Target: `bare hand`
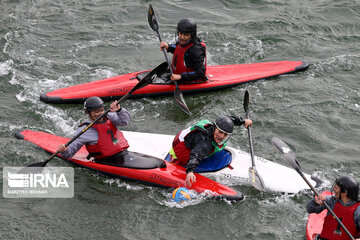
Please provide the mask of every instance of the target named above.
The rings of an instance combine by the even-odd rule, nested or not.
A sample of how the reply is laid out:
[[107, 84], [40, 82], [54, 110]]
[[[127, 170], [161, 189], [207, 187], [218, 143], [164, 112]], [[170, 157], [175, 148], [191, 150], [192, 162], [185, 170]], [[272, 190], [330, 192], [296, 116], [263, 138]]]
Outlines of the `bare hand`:
[[252, 124], [252, 120], [248, 119], [245, 119], [245, 123], [244, 124], [245, 128], [248, 128], [250, 126], [251, 128]]
[[161, 43], [160, 41], [160, 50], [163, 51], [164, 47], [167, 51], [168, 47], [168, 44], [166, 42], [162, 41]]
[[174, 81], [179, 80], [181, 79], [181, 75], [179, 74], [173, 74], [170, 76], [170, 80]]
[[320, 197], [315, 197], [315, 202], [320, 205], [322, 205], [325, 200], [326, 200], [325, 196], [321, 195], [318, 196]]
[[185, 185], [189, 186], [193, 185], [191, 184], [196, 182], [196, 177], [194, 173], [193, 172], [189, 172], [186, 177], [185, 181]]
[[65, 144], [61, 144], [60, 146], [59, 144], [57, 151], [59, 152], [63, 152], [67, 150], [67, 147], [65, 147]]
[[115, 112], [121, 109], [120, 105], [116, 103], [119, 102], [117, 100], [115, 101], [112, 103], [111, 103], [110, 107], [110, 111], [113, 112]]

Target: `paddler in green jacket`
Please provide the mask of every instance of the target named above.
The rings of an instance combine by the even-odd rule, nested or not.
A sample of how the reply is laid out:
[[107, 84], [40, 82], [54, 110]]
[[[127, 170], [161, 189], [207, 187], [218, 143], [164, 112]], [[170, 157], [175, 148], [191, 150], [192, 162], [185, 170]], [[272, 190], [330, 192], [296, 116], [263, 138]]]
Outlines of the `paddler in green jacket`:
[[185, 180], [185, 184], [190, 186], [193, 183], [197, 181], [194, 172], [196, 168], [205, 158], [223, 150], [229, 138], [233, 131], [234, 125], [239, 126], [244, 125], [246, 128], [253, 125], [251, 119], [247, 119], [232, 116], [228, 117], [218, 117], [214, 123], [208, 120], [203, 120], [177, 134], [174, 139], [170, 153], [172, 162], [186, 167], [186, 171], [187, 175]]

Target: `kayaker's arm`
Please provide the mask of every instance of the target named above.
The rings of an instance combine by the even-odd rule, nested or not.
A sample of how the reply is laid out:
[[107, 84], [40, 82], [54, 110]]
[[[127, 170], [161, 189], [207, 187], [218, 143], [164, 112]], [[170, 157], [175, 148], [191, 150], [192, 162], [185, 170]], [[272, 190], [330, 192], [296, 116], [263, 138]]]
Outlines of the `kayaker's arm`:
[[164, 41], [160, 42], [160, 49], [162, 52], [164, 48], [167, 52], [174, 53], [176, 45], [174, 44], [170, 44], [170, 45]]
[[[66, 149], [66, 150], [61, 152], [60, 155], [65, 158], [69, 159], [73, 157], [81, 148], [83, 145], [88, 144], [92, 145], [97, 143], [98, 138], [98, 134], [96, 130], [91, 128], [90, 128], [80, 136], [71, 143]], [[75, 135], [76, 135], [83, 130], [86, 126], [83, 126], [78, 129]], [[64, 145], [62, 143], [58, 148], [60, 151], [64, 149]]]
[[189, 186], [191, 186], [192, 183], [196, 182], [196, 177], [194, 173], [194, 172], [196, 168], [201, 162], [208, 155], [211, 150], [212, 146], [210, 137], [204, 133], [200, 132], [195, 132], [193, 136], [192, 137], [192, 141], [196, 142], [195, 143], [190, 154], [190, 158], [186, 166], [186, 171], [187, 175], [185, 180], [185, 184]]
[[250, 119], [243, 119], [242, 117], [230, 116], [229, 117], [233, 122], [235, 126], [239, 126], [244, 125], [246, 129], [249, 125], [251, 128], [252, 124], [252, 120]]
[[357, 227], [359, 235], [355, 237], [360, 237], [360, 206], [358, 206], [354, 213], [354, 220], [355, 224]]
[[[322, 212], [326, 208], [324, 204], [318, 204], [315, 199], [310, 200], [307, 205], [307, 212], [310, 213], [318, 213]], [[326, 202], [332, 210], [334, 207], [336, 202], [336, 198], [333, 196], [326, 196]]]
[[200, 163], [203, 159], [205, 159], [211, 150], [212, 149], [211, 138], [206, 134], [202, 132], [198, 131], [191, 134], [193, 135], [187, 136], [189, 137], [185, 143], [188, 148], [191, 149], [190, 156], [189, 160], [186, 166], [186, 171], [187, 173], [192, 172], [194, 172], [196, 168]]
[[176, 44], [170, 44], [169, 46], [168, 44], [167, 52], [172, 53], [173, 54], [175, 50], [176, 46]]
[[119, 111], [111, 112], [108, 113], [107, 116], [113, 123], [116, 126], [122, 127], [123, 126], [127, 126], [130, 122], [130, 115], [128, 111], [124, 108], [120, 108]]

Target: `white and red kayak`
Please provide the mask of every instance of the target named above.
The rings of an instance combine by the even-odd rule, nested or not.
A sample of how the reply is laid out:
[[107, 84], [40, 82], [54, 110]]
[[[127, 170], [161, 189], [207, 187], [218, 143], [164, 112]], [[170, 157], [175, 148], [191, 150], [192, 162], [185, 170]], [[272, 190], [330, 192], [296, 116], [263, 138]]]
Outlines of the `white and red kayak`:
[[[175, 188], [180, 186], [184, 186], [185, 172], [185, 168], [169, 163], [169, 154], [174, 136], [170, 135], [138, 132], [123, 131], [125, 137], [128, 141], [130, 146], [128, 150], [134, 153], [146, 155], [148, 160], [141, 161], [134, 163], [132, 167], [122, 168], [103, 165], [87, 160], [85, 156], [89, 155], [84, 147], [70, 161], [75, 164], [112, 175]], [[251, 186], [248, 176], [248, 169], [252, 166], [250, 154], [235, 148], [226, 147], [225, 150], [203, 161], [196, 169], [198, 181], [192, 186], [198, 191], [202, 191], [206, 189], [216, 192], [221, 195], [233, 196], [234, 198], [238, 197], [237, 193], [231, 189], [220, 184], [243, 185]], [[255, 162], [258, 174], [262, 177], [265, 191], [285, 193], [296, 193], [309, 188], [296, 171], [283, 165], [270, 161], [260, 157], [255, 157]], [[39, 146], [49, 152], [54, 153], [60, 143], [65, 143], [69, 139], [56, 136], [48, 133], [25, 130], [17, 134], [17, 137], [31, 142]], [[321, 181], [307, 174], [305, 174], [312, 184], [318, 186]], [[147, 166], [148, 170], [138, 169], [136, 164], [140, 165], [143, 169]], [[167, 166], [164, 168], [157, 168], [163, 164]]]
[[[202, 93], [210, 91], [215, 91], [236, 86], [245, 83], [249, 82], [304, 70], [308, 69], [308, 63], [301, 61], [273, 61], [275, 62], [252, 63], [244, 64], [226, 65], [208, 66], [206, 71], [207, 77], [207, 81], [197, 81], [190, 83], [183, 83], [179, 82], [179, 88], [183, 94], [189, 94]], [[45, 102], [52, 103], [78, 103], [83, 102], [86, 98], [94, 96], [100, 97], [104, 100], [118, 99], [131, 90], [149, 71], [140, 71], [112, 77], [105, 79], [60, 89], [55, 90], [50, 92], [41, 94], [40, 99]], [[129, 98], [152, 97], [166, 95], [173, 95], [176, 86], [170, 81], [156, 81], [159, 76], [155, 76], [154, 81], [146, 86], [135, 91]]]
[[[133, 151], [129, 152], [131, 158], [116, 166], [101, 164], [95, 162], [87, 159], [88, 153], [84, 145], [76, 155], [71, 159], [64, 159], [78, 166], [82, 167], [114, 177], [137, 181], [157, 186], [173, 188], [184, 187], [185, 183], [186, 172], [184, 168], [175, 164], [170, 163], [162, 159], [156, 157], [134, 152]], [[186, 186], [189, 189], [202, 193], [206, 191], [210, 197], [238, 201], [244, 198], [243, 194], [231, 188], [200, 175], [196, 174], [197, 181], [190, 187]], [[17, 138], [26, 140], [35, 144], [49, 153], [55, 153], [59, 144], [64, 144], [70, 140], [70, 139], [39, 131], [24, 130], [16, 134]]]

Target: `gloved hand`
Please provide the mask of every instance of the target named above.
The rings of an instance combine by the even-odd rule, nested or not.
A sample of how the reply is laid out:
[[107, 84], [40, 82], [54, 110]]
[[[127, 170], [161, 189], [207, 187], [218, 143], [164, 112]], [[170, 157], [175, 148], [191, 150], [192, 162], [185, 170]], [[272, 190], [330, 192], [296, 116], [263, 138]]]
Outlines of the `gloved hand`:
[[230, 116], [229, 117], [233, 122], [235, 126], [240, 126], [244, 124], [245, 122], [245, 121], [242, 117]]

